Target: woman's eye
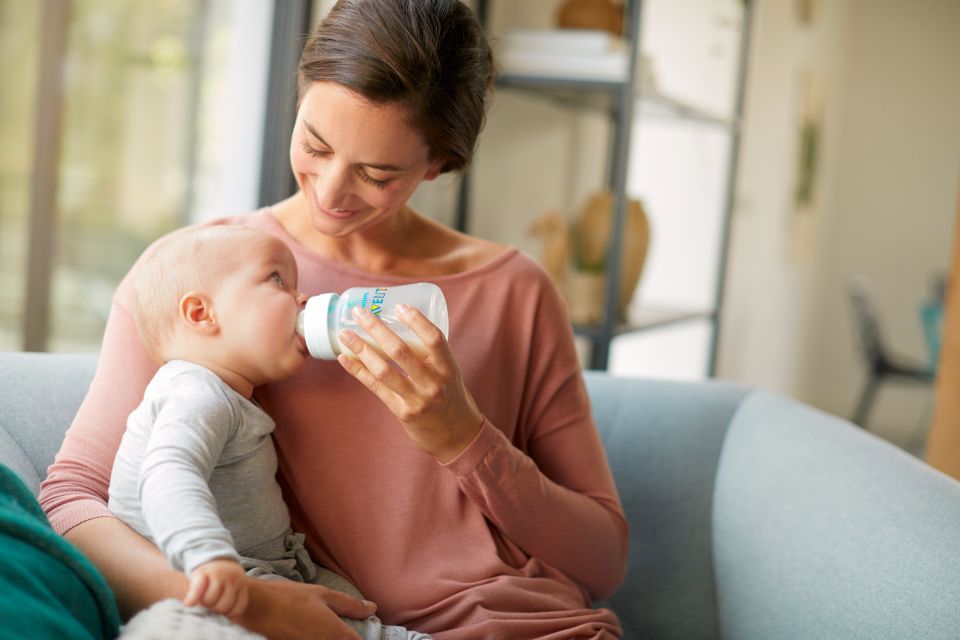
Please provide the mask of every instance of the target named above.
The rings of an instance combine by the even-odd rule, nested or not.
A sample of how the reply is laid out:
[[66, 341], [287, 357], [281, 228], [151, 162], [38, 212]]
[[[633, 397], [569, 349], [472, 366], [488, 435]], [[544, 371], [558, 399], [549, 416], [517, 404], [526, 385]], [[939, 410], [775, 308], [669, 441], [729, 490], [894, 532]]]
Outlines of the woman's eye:
[[390, 180], [378, 180], [361, 171], [358, 174], [361, 180], [366, 183], [379, 189], [384, 189], [390, 182]]
[[305, 152], [310, 155], [317, 158], [325, 157], [331, 154], [329, 151], [316, 149], [306, 142], [302, 142], [301, 145]]

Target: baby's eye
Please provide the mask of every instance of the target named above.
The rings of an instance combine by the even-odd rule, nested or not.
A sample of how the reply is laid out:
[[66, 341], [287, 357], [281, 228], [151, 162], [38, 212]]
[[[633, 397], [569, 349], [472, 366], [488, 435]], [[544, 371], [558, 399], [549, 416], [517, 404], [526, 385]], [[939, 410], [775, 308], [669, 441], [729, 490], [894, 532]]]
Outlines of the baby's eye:
[[282, 276], [276, 270], [270, 274], [269, 279], [274, 281], [283, 287], [284, 283]]

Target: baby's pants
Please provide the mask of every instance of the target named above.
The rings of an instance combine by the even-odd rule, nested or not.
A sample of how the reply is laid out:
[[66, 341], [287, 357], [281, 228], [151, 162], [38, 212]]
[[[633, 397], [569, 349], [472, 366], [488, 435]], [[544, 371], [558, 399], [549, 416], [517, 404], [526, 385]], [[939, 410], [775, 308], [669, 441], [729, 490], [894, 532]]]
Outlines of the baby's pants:
[[[368, 619], [361, 620], [341, 618], [349, 625], [360, 634], [364, 640], [430, 640], [431, 636], [413, 631], [408, 631], [405, 627], [383, 625], [378, 617], [371, 615]], [[356, 587], [337, 573], [318, 566], [316, 576], [312, 582], [319, 585], [363, 599], [362, 595]]]
[[[300, 582], [308, 582], [350, 595], [359, 599], [364, 599], [359, 590], [350, 582], [338, 574], [313, 563], [303, 544], [304, 535], [296, 533], [289, 533], [280, 540], [274, 540], [256, 549], [244, 552], [241, 562], [249, 576], [267, 580], [288, 579]], [[344, 617], [340, 618], [360, 634], [363, 640], [430, 640], [431, 636], [408, 630], [403, 627], [383, 625], [378, 617], [372, 616], [361, 621]], [[274, 560], [257, 559], [266, 557]]]

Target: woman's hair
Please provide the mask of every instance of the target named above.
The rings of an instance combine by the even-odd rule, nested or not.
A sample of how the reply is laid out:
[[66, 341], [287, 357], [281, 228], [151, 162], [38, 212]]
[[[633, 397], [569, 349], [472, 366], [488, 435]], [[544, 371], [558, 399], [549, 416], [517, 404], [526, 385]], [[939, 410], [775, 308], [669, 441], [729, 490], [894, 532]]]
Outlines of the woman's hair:
[[430, 150], [431, 159], [443, 159], [441, 172], [461, 170], [469, 164], [485, 117], [487, 101], [493, 81], [493, 64], [491, 51], [482, 28], [472, 11], [459, 0], [339, 0], [308, 40], [301, 56], [298, 74], [299, 93], [301, 98], [311, 83], [327, 81], [342, 85], [375, 104], [397, 103], [406, 108], [408, 123], [423, 135]]

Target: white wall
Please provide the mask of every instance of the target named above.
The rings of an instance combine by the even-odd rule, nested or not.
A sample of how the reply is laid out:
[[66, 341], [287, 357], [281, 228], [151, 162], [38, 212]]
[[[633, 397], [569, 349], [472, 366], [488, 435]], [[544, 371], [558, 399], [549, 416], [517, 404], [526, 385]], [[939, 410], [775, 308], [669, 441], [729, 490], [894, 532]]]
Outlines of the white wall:
[[[865, 376], [852, 340], [852, 323], [844, 291], [850, 275], [862, 274], [870, 278], [883, 313], [887, 335], [896, 350], [922, 359], [925, 355], [918, 309], [933, 274], [948, 267], [960, 157], [960, 85], [956, 80], [960, 49], [960, 4], [954, 0], [849, 0], [843, 3], [818, 2], [821, 13], [817, 25], [807, 29], [796, 22], [791, 1], [760, 0], [755, 23], [738, 185], [720, 349], [719, 376], [778, 390], [839, 414], [850, 415]], [[825, 129], [819, 215], [796, 220], [790, 200], [796, 152], [797, 74], [806, 67], [820, 72], [824, 81]], [[890, 390], [882, 394], [871, 428], [897, 439], [917, 436], [931, 392]]]
[[[762, 0], [755, 5], [742, 128], [736, 198], [731, 229], [724, 308], [721, 318], [718, 369], [719, 376], [799, 396], [805, 354], [808, 350], [807, 329], [815, 312], [817, 271], [823, 260], [822, 224], [794, 224], [792, 201], [797, 152], [798, 86], [800, 69], [809, 69], [819, 74], [825, 87], [825, 137], [822, 157], [820, 195], [830, 193], [833, 182], [842, 81], [837, 63], [842, 57], [842, 39], [848, 20], [846, 5], [823, 3], [816, 28], [797, 24], [792, 3], [785, 0]], [[791, 233], [800, 234], [806, 241], [804, 255], [791, 256]], [[828, 203], [823, 201], [820, 222], [828, 215]]]

